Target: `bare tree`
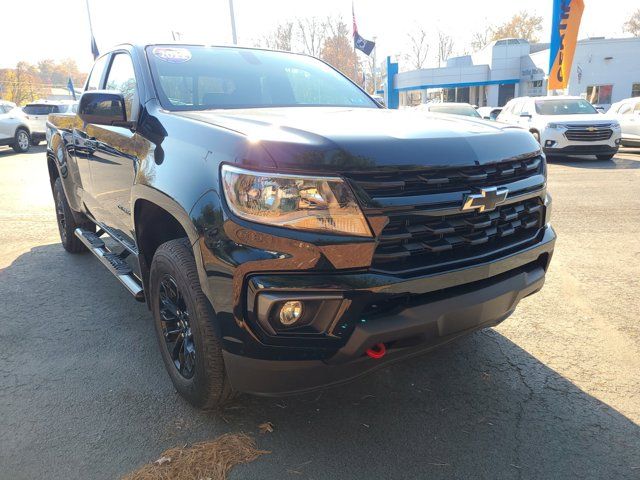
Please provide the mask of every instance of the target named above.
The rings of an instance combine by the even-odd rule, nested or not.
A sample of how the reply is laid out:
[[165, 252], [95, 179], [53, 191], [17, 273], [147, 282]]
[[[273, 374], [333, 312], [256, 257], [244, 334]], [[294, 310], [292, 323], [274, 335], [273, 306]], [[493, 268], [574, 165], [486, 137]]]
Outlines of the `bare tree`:
[[294, 28], [294, 25], [292, 21], [287, 21], [278, 25], [272, 32], [262, 38], [260, 45], [270, 49], [286, 51], [292, 51], [292, 44]]
[[508, 21], [501, 25], [489, 28], [492, 40], [497, 40], [505, 38], [519, 38], [528, 40], [530, 42], [536, 42], [540, 40], [537, 33], [541, 31], [543, 19], [541, 16], [532, 15], [523, 10], [516, 14]]
[[635, 37], [640, 37], [640, 9], [637, 9], [630, 17], [628, 21], [624, 23], [623, 30], [628, 33]]
[[327, 33], [327, 26], [326, 22], [317, 17], [309, 17], [305, 18], [300, 18], [296, 20], [298, 28], [298, 35], [302, 45], [304, 53], [315, 57], [319, 57], [322, 50]]
[[454, 44], [452, 37], [440, 31], [438, 33], [438, 51], [437, 53], [438, 67], [441, 67], [451, 55], [453, 50]]
[[488, 29], [475, 32], [472, 34], [471, 48], [474, 52], [480, 50], [483, 48], [490, 42], [490, 31], [491, 30]]
[[424, 68], [429, 50], [429, 46], [426, 39], [427, 33], [421, 28], [415, 32], [407, 34], [409, 40], [410, 54], [405, 55], [405, 59], [409, 62], [412, 68], [417, 69]]

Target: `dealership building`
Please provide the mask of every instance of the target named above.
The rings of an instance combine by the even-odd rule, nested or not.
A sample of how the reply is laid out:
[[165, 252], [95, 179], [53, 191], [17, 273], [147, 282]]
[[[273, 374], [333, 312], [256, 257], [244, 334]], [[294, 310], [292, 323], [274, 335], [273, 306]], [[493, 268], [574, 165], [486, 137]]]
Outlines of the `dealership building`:
[[[549, 44], [530, 43], [522, 39], [502, 39], [491, 43], [475, 54], [449, 58], [445, 67], [421, 69], [393, 74], [387, 83], [388, 89], [398, 93], [400, 105], [413, 105], [436, 99], [447, 101], [467, 102], [479, 106], [502, 106], [512, 98], [522, 96], [539, 96], [547, 94], [547, 74], [549, 67]], [[591, 38], [578, 41], [566, 94], [585, 97], [595, 105], [607, 108], [613, 103], [628, 97], [640, 96], [640, 38], [621, 38], [617, 39]]]

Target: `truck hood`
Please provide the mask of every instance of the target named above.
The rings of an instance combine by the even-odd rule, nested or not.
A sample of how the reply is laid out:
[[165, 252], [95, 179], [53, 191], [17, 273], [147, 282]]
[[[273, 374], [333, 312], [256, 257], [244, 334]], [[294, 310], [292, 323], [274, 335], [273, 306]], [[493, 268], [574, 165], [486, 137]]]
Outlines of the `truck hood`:
[[[482, 120], [423, 112], [360, 108], [294, 107], [290, 108], [268, 108], [233, 110], [215, 110], [191, 112], [175, 112], [176, 115], [234, 131], [246, 136], [249, 142], [262, 144], [279, 169], [332, 172], [377, 169], [414, 169], [455, 165], [467, 166], [519, 157], [537, 152], [540, 147], [528, 132], [521, 129]], [[244, 159], [236, 159], [241, 164]]]

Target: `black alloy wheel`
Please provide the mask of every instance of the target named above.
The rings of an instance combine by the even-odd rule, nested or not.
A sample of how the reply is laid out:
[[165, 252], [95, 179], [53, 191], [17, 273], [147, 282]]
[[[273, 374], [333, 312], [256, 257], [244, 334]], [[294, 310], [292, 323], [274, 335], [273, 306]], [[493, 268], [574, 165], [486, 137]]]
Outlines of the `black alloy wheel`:
[[62, 189], [57, 189], [55, 192], [55, 204], [56, 216], [60, 235], [62, 243], [65, 244], [67, 241], [67, 223], [65, 214], [63, 193]]
[[196, 350], [190, 323], [189, 313], [183, 296], [180, 291], [174, 278], [166, 273], [159, 285], [158, 301], [165, 347], [176, 369], [183, 378], [191, 379], [195, 372]]

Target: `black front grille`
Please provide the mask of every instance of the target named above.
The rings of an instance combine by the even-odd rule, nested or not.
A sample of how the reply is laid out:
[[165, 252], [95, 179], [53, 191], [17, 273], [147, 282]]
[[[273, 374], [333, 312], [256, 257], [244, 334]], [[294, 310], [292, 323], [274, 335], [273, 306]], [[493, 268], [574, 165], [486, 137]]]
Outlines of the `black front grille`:
[[394, 197], [431, 194], [464, 190], [470, 187], [488, 187], [512, 182], [543, 172], [543, 162], [541, 156], [534, 156], [529, 158], [485, 164], [481, 166], [434, 168], [422, 171], [369, 173], [368, 172], [348, 174], [355, 186], [365, 191], [371, 198]]
[[565, 133], [566, 139], [573, 141], [602, 141], [610, 139], [613, 133], [610, 128], [606, 128], [591, 126], [593, 127], [570, 128]]
[[533, 239], [544, 223], [544, 208], [541, 198], [537, 197], [516, 203], [500, 206], [493, 211], [480, 213], [477, 211], [437, 217], [420, 215], [418, 210], [390, 215], [390, 221], [379, 236], [379, 244], [375, 252], [373, 267], [380, 270], [394, 272], [406, 272], [419, 269], [444, 267], [461, 261], [473, 259], [520, 245]]

